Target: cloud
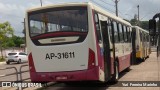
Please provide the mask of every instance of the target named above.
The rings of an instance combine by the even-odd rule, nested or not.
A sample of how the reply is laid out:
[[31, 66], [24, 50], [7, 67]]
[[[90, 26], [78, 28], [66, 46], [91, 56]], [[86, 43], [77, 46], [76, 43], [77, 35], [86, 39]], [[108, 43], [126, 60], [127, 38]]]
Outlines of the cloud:
[[9, 21], [14, 29], [14, 30], [17, 36], [18, 35], [22, 36], [24, 35], [19, 32], [22, 32], [23, 26], [22, 22], [24, 18], [25, 14], [25, 10], [26, 8], [25, 7], [21, 5], [13, 4], [9, 3], [11, 4], [7, 3], [9, 4], [5, 3], [1, 3], [0, 1], [0, 11], [1, 15], [0, 16], [1, 16], [0, 21], [1, 22]]

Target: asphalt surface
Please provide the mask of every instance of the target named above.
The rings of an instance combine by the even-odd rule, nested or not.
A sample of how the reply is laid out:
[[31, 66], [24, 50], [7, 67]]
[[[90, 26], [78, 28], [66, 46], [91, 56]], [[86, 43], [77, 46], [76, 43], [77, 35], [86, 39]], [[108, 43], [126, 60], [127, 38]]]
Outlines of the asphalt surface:
[[[150, 81], [160, 81], [160, 58], [157, 58], [156, 56], [156, 52], [152, 52], [149, 58], [145, 60], [145, 62], [138, 63], [135, 65], [131, 66], [129, 72], [124, 71], [121, 73], [120, 74], [120, 78], [118, 83], [121, 82], [129, 81], [130, 82], [137, 81], [141, 81], [145, 82]], [[74, 83], [71, 85], [67, 85], [63, 83], [56, 83], [52, 84], [47, 87], [38, 89], [39, 90], [160, 90], [160, 87], [123, 87], [117, 87], [117, 84], [109, 83], [109, 82], [104, 84], [96, 83], [84, 82], [82, 83]], [[9, 65], [3, 64], [0, 65], [0, 68], [9, 67], [15, 66], [19, 71], [19, 69], [21, 65], [25, 65], [28, 63], [24, 63], [22, 64], [13, 64]], [[16, 80], [16, 77], [14, 76], [10, 76], [7, 78], [0, 78], [0, 81], [6, 80], [13, 81], [11, 80]], [[0, 74], [0, 75], [5, 73], [9, 73], [14, 72], [14, 70], [10, 70], [2, 71], [1, 69]], [[23, 78], [27, 78], [29, 77], [29, 73], [24, 73], [23, 76]], [[17, 88], [2, 88], [4, 90], [14, 90]], [[37, 88], [27, 88], [23, 90], [32, 90]], [[24, 67], [23, 70], [27, 70], [28, 68], [29, 67]], [[0, 89], [1, 90], [1, 88]]]

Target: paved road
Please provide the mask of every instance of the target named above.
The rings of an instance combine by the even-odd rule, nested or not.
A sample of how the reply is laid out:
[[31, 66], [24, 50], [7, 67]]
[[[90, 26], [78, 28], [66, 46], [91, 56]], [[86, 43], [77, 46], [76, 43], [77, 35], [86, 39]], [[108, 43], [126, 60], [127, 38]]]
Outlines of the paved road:
[[[27, 65], [29, 64], [27, 63], [18, 64], [16, 63], [12, 63], [8, 65], [5, 63], [3, 64], [2, 65], [1, 63], [0, 68], [12, 67], [16, 67], [19, 72], [19, 70], [21, 65]], [[16, 81], [16, 75], [11, 75], [13, 76], [9, 76], [1, 78], [0, 77], [0, 81]], [[7, 70], [0, 70], [0, 75], [8, 74], [15, 73], [15, 70], [13, 69], [9, 69]], [[22, 74], [24, 78], [28, 78], [29, 77], [29, 73], [28, 72], [23, 74]], [[28, 70], [28, 66], [27, 67], [23, 67], [22, 70], [22, 71], [27, 70]]]
[[[156, 58], [156, 52], [152, 52], [152, 53], [148, 59], [144, 62], [140, 63], [136, 65], [134, 65], [130, 67], [130, 71], [128, 72], [124, 72], [120, 73], [120, 77], [119, 82], [122, 81], [160, 81], [160, 72], [159, 74], [160, 68], [160, 58]], [[103, 84], [95, 84], [95, 83], [93, 84], [87, 83], [80, 85], [74, 85], [68, 86], [62, 83], [59, 83], [52, 85], [46, 88], [39, 89], [42, 90], [160, 90], [160, 87], [113, 87], [117, 85], [114, 84], [109, 84], [111, 83]], [[19, 65], [21, 64], [12, 64], [13, 65], [0, 65], [0, 67], [16, 66], [17, 68], [21, 66]], [[26, 88], [28, 89], [24, 89], [27, 90], [33, 90], [33, 88]], [[28, 69], [28, 67], [27, 67], [23, 69]], [[22, 64], [20, 65], [22, 65], [27, 64], [25, 63], [23, 64]], [[8, 90], [13, 90], [11, 89], [5, 89]], [[1, 71], [0, 74], [2, 73]], [[11, 72], [10, 70], [9, 72]], [[9, 79], [10, 81], [10, 78]]]

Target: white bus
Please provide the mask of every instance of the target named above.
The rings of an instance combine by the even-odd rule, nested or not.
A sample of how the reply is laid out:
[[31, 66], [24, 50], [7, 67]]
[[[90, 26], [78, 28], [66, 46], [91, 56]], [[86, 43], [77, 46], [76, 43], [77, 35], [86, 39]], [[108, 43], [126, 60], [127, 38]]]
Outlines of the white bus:
[[131, 38], [131, 24], [124, 20], [115, 16], [115, 15], [109, 13], [105, 10], [91, 3], [65, 3], [63, 4], [59, 4], [30, 9], [27, 11], [26, 18], [26, 31], [27, 45], [29, 57], [29, 63], [30, 75], [32, 82], [60, 81], [64, 82], [73, 81], [100, 81], [104, 82], [110, 80], [117, 81], [119, 77], [119, 72], [130, 67], [130, 56], [132, 51]]
[[149, 31], [143, 29], [137, 26], [134, 26], [132, 27], [133, 31], [132, 29], [133, 35], [132, 43], [133, 41], [132, 45], [133, 43], [133, 52], [136, 54], [134, 54], [136, 58], [135, 60], [139, 60], [143, 61], [147, 58], [149, 57], [150, 51], [150, 42], [149, 44], [150, 40]]

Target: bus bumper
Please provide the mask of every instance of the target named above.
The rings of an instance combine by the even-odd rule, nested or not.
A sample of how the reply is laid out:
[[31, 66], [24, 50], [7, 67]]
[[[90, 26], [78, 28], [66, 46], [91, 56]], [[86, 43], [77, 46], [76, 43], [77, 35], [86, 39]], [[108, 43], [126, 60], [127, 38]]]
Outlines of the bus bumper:
[[52, 72], [54, 73], [50, 72], [30, 72], [31, 80], [33, 82], [50, 82], [53, 81], [51, 82], [63, 81], [61, 82], [65, 81], [63, 82], [68, 81], [91, 81], [95, 80], [95, 81], [99, 80], [99, 67], [97, 66], [93, 68], [92, 69], [79, 71], [65, 72]]

